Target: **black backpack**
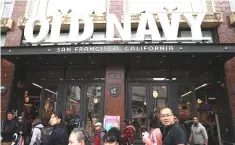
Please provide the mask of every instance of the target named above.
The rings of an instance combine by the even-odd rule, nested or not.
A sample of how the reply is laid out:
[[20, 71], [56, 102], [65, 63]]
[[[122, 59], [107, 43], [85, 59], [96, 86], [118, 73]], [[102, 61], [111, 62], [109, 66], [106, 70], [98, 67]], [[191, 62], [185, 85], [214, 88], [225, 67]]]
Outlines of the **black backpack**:
[[35, 144], [36, 145], [44, 145], [48, 143], [50, 132], [51, 134], [52, 130], [51, 128], [39, 128], [41, 132], [41, 136], [40, 141], [37, 137]]

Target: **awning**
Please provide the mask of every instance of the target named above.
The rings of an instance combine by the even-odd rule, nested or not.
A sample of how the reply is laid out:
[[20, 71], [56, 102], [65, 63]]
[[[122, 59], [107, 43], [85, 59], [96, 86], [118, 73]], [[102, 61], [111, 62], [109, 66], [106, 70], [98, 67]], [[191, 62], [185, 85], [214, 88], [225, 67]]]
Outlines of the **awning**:
[[85, 54], [94, 53], [98, 54], [109, 53], [234, 53], [235, 55], [235, 44], [216, 44], [212, 43], [208, 44], [197, 43], [193, 44], [166, 44], [162, 43], [164, 44], [105, 44], [75, 45], [70, 45], [36, 46], [29, 46], [7, 47], [3, 47], [1, 48], [2, 54], [0, 55], [4, 56], [13, 55], [30, 55], [43, 54], [48, 55], [53, 54], [57, 55], [64, 54]]

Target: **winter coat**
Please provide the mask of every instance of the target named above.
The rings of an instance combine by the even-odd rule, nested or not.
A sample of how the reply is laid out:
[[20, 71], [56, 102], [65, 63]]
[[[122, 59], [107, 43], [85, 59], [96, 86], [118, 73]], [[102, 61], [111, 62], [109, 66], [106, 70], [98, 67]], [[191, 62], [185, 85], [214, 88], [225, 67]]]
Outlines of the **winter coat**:
[[17, 121], [15, 118], [15, 116], [13, 119], [9, 121], [10, 120], [5, 119], [7, 120], [4, 120], [1, 132], [2, 140], [2, 142], [11, 142], [13, 140], [13, 136], [17, 129], [16, 125]]
[[107, 131], [105, 131], [107, 130], [102, 127], [101, 130], [95, 132], [94, 141], [94, 145], [103, 145], [103, 138]]
[[135, 126], [130, 125], [128, 127], [127, 125], [123, 131], [123, 135], [122, 133], [123, 137], [123, 140], [125, 145], [134, 144], [134, 134], [136, 130], [134, 127]]
[[41, 130], [39, 129], [43, 128], [43, 125], [41, 124], [37, 124], [39, 125], [35, 125], [32, 130], [32, 135], [30, 145], [35, 145], [33, 144], [37, 141], [35, 140], [38, 139], [40, 140], [41, 138]]
[[154, 128], [156, 129], [152, 129], [149, 137], [143, 137], [142, 140], [146, 145], [162, 145], [162, 134], [160, 129], [158, 128]]
[[57, 125], [53, 126], [53, 129], [48, 139], [48, 141], [47, 145], [68, 145], [68, 133], [66, 128], [65, 125], [61, 124], [55, 124]]
[[190, 138], [191, 138], [193, 143], [196, 144], [204, 144], [207, 139], [208, 142], [208, 137], [207, 132], [204, 126], [200, 123], [197, 123], [199, 124], [195, 126], [194, 123], [191, 128], [191, 133]]
[[25, 137], [29, 135], [29, 131], [28, 131], [26, 122], [24, 121], [21, 122], [17, 121], [16, 126], [17, 130], [16, 128], [16, 132], [18, 135], [21, 131], [22, 132], [22, 136]]

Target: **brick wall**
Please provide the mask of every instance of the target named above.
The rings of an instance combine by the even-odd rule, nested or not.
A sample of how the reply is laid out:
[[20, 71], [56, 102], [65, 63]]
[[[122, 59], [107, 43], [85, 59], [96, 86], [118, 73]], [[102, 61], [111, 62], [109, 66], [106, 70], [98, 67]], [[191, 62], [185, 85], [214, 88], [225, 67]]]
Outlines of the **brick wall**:
[[5, 118], [4, 115], [7, 108], [8, 101], [11, 89], [13, 77], [14, 76], [14, 72], [15, 68], [14, 69], [14, 64], [11, 63], [6, 60], [2, 59], [1, 60], [1, 83], [2, 87], [3, 85], [7, 87], [8, 89], [7, 93], [3, 96], [1, 96], [1, 118], [3, 119]]
[[231, 59], [226, 62], [225, 66], [226, 78], [228, 90], [228, 93], [230, 97], [232, 112], [233, 112], [233, 116], [235, 119], [235, 92], [233, 92], [233, 86], [235, 90], [235, 57]]
[[223, 14], [223, 18], [224, 22], [218, 27], [219, 43], [235, 43], [235, 27], [230, 25], [229, 16], [229, 15], [231, 11], [230, 4], [229, 0], [217, 0], [219, 1], [215, 1], [215, 8], [217, 12], [222, 12]]
[[[124, 12], [124, 8], [123, 10], [124, 6], [124, 1], [122, 0], [110, 0], [109, 13], [115, 14], [120, 21], [121, 19], [122, 13]], [[119, 34], [116, 29], [115, 27], [115, 37], [118, 37], [119, 35]]]
[[[105, 83], [105, 98], [104, 115], [120, 116], [121, 122], [121, 124], [123, 124], [125, 112], [125, 78], [124, 76], [125, 72], [124, 67], [122, 67], [114, 65], [111, 65], [106, 68]], [[120, 21], [121, 19], [122, 14], [124, 11], [123, 12], [124, 1], [122, 0], [110, 0], [109, 7], [109, 13], [115, 14]], [[114, 87], [119, 88], [120, 93], [119, 96], [115, 97], [111, 95], [110, 94], [110, 89]], [[119, 35], [116, 28], [115, 29], [115, 37], [118, 37]], [[119, 42], [115, 42], [113, 43], [117, 43]]]
[[26, 6], [27, 4], [27, 0], [16, 0], [14, 6], [12, 15], [13, 23], [12, 28], [11, 30], [7, 32], [5, 44], [5, 46], [19, 46], [21, 42], [22, 34], [23, 31], [18, 27], [17, 26], [18, 19], [21, 17], [24, 17], [25, 13]]
[[[226, 62], [225, 65], [226, 80], [227, 82], [228, 94], [230, 98], [232, 113], [232, 114], [234, 125], [235, 127], [235, 57], [231, 59]], [[235, 131], [234, 129], [233, 137], [233, 141], [235, 144]]]
[[[125, 85], [124, 68], [116, 66], [111, 66], [113, 67], [108, 67], [106, 68], [105, 83], [105, 106], [104, 113], [105, 115], [120, 116], [121, 120], [121, 123], [124, 119], [124, 115], [125, 111], [124, 112], [125, 106]], [[110, 89], [114, 87], [119, 89], [120, 94], [116, 97], [111, 95], [110, 93]]]

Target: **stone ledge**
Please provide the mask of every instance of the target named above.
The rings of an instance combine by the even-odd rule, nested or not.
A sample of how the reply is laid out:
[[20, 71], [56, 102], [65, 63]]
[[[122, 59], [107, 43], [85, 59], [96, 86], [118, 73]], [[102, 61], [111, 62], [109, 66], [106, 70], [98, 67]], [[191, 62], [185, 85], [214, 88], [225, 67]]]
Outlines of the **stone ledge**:
[[229, 14], [230, 24], [235, 26], [235, 12], [232, 12]]
[[5, 32], [11, 29], [12, 28], [13, 20], [10, 18], [0, 18], [1, 23], [0, 24], [1, 32]]

